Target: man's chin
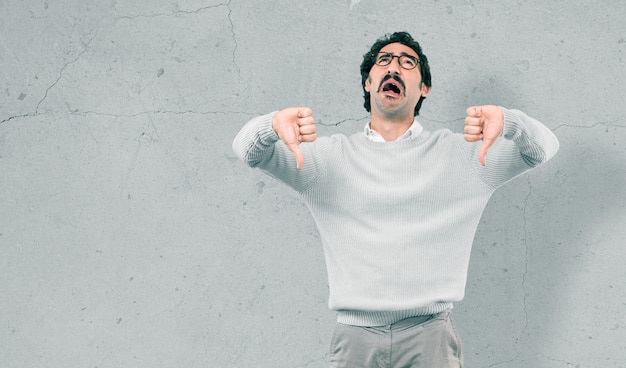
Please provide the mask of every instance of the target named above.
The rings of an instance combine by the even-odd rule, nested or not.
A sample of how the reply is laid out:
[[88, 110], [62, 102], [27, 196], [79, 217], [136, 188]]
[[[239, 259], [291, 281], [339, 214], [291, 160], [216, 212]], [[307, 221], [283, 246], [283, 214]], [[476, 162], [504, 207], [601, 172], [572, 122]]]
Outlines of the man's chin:
[[387, 105], [380, 109], [380, 115], [385, 117], [386, 119], [393, 120], [405, 120], [409, 116], [413, 117], [413, 111], [410, 111], [406, 108], [401, 106], [393, 105]]
[[389, 96], [390, 97], [384, 97], [384, 98], [381, 105], [381, 109], [384, 110], [391, 112], [399, 111], [405, 108], [407, 108], [406, 107], [402, 98]]

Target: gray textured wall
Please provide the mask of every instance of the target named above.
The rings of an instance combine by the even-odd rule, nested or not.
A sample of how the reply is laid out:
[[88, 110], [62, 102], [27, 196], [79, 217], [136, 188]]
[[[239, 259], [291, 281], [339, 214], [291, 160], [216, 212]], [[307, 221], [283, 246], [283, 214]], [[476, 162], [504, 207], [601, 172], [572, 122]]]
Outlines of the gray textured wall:
[[354, 132], [366, 124], [358, 68], [362, 55], [376, 38], [389, 31], [408, 30], [421, 42], [432, 64], [433, 90], [423, 107], [421, 121], [427, 128], [448, 127], [460, 131], [467, 105], [490, 103], [521, 109], [551, 127], [561, 140], [561, 151], [551, 162], [499, 189], [486, 209], [475, 240], [466, 299], [454, 308], [464, 341], [467, 367], [555, 368], [626, 367], [626, 333], [626, 108], [626, 4], [623, 0], [435, 1], [286, 1], [209, 0], [71, 1], [0, 0], [0, 363], [4, 367], [324, 367], [335, 316], [326, 309], [327, 284], [320, 241], [306, 209], [296, 194], [261, 172], [247, 168], [234, 157], [229, 144], [240, 127], [251, 117], [290, 105], [308, 105], [314, 110], [321, 134]]

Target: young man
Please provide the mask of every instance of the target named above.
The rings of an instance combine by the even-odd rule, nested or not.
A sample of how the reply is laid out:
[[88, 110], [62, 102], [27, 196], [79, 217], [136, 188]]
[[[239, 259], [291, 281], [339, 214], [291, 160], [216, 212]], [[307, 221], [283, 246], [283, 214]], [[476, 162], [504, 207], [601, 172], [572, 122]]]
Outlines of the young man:
[[305, 107], [292, 107], [253, 119], [245, 125], [233, 142], [233, 149], [247, 165], [260, 168], [299, 192], [313, 215], [323, 243], [328, 273], [330, 309], [337, 311], [338, 322], [331, 344], [330, 359], [332, 367], [461, 367], [463, 363], [461, 344], [450, 316], [453, 303], [463, 299], [472, 243], [482, 212], [493, 192], [507, 181], [548, 160], [558, 151], [559, 141], [548, 128], [519, 111], [489, 105], [468, 107], [464, 134], [456, 134], [446, 129], [430, 132], [423, 129], [415, 118], [431, 86], [429, 64], [420, 46], [408, 33], [400, 32], [380, 38], [364, 56], [361, 70], [366, 108], [372, 118], [363, 131], [350, 136], [338, 135], [317, 138], [312, 111]]

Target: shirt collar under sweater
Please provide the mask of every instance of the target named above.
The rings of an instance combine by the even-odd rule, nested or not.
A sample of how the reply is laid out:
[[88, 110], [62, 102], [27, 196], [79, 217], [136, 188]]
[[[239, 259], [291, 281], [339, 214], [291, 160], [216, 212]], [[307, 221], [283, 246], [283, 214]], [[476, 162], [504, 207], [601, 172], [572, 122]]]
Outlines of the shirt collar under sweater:
[[[399, 142], [412, 139], [420, 135], [423, 130], [423, 128], [415, 118], [413, 122], [406, 132], [395, 140], [393, 142]], [[371, 141], [376, 142], [385, 142], [384, 138], [380, 134], [374, 130], [372, 130], [370, 126], [370, 121], [364, 126], [364, 133]]]

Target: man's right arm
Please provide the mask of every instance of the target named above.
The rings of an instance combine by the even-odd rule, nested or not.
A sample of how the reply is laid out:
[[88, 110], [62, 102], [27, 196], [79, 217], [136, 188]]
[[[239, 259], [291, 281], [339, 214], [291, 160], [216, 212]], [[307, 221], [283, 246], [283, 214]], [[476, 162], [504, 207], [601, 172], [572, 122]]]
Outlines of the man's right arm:
[[276, 144], [280, 139], [278, 135], [272, 128], [272, 119], [275, 112], [254, 118], [245, 125], [236, 136], [232, 144], [233, 150], [236, 154], [243, 162], [252, 167], [256, 167], [262, 164], [268, 160], [273, 156]]
[[316, 175], [320, 167], [322, 158], [317, 154], [314, 145], [304, 145], [300, 146], [300, 142], [313, 142], [317, 139], [312, 111], [307, 108], [292, 107], [254, 118], [248, 122], [236, 136], [232, 145], [234, 151], [238, 157], [251, 167], [257, 167], [267, 172], [271, 175], [283, 181], [297, 190], [303, 190]]

